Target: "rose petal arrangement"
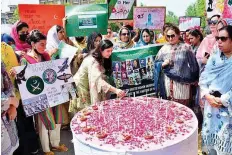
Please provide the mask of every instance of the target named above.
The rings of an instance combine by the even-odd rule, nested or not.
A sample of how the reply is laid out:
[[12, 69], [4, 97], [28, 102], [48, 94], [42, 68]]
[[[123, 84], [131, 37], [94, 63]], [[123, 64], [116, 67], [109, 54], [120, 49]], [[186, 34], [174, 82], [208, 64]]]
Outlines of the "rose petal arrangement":
[[191, 110], [185, 106], [182, 105], [175, 102], [149, 97], [135, 97], [131, 98], [127, 97], [128, 98], [109, 100], [97, 103], [77, 113], [71, 123], [71, 128], [73, 132], [81, 141], [94, 147], [99, 147], [106, 150], [110, 147], [119, 150], [141, 151], [159, 149], [179, 142], [185, 139], [193, 132], [197, 122], [196, 118]]

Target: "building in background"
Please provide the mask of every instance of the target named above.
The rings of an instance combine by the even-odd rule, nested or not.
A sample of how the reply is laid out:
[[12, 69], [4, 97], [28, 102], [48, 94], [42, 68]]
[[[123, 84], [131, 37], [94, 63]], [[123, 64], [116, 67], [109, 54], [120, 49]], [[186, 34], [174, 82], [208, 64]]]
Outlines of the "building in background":
[[13, 16], [14, 12], [17, 7], [17, 5], [8, 5], [8, 6], [10, 9], [10, 11], [5, 12], [1, 12], [1, 24], [9, 24], [9, 19], [13, 18]]

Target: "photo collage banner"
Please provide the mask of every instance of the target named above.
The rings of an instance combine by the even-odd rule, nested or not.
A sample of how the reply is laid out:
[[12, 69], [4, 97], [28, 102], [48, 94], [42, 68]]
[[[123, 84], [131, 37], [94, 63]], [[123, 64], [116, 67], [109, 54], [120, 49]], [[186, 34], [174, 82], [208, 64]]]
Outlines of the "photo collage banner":
[[138, 96], [155, 93], [154, 92], [154, 65], [155, 57], [162, 45], [154, 45], [150, 46], [145, 46], [141, 48], [138, 48], [123, 50], [119, 52], [115, 51], [113, 52], [112, 57], [113, 76], [116, 87], [126, 91], [129, 91], [128, 96], [134, 96], [134, 92], [136, 96]]

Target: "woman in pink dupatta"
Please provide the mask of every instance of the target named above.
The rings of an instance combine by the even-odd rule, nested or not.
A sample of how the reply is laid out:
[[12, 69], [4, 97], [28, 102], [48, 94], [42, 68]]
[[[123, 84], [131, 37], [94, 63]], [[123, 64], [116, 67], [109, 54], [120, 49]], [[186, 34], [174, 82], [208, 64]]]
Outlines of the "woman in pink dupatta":
[[26, 41], [27, 37], [29, 33], [28, 31], [29, 27], [28, 24], [22, 21], [18, 21], [13, 25], [11, 33], [11, 37], [14, 39], [15, 43], [15, 53], [19, 56], [20, 56], [24, 55], [27, 51], [31, 49], [31, 47]]
[[213, 47], [216, 43], [215, 35], [216, 37], [217, 35], [217, 24], [220, 18], [220, 15], [216, 15], [212, 16], [208, 22], [209, 26], [210, 26], [211, 34], [206, 36], [203, 40], [198, 49], [196, 55], [197, 61], [198, 59], [199, 66], [201, 69], [205, 67], [204, 66], [207, 62], [208, 58], [210, 55], [212, 51]]

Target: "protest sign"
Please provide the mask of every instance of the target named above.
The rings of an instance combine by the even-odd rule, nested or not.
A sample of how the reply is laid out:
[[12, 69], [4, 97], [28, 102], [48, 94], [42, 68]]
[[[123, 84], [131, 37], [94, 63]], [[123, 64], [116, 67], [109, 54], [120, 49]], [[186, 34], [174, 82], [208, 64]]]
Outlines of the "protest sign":
[[77, 53], [78, 49], [79, 48], [69, 45], [62, 41], [62, 43], [61, 41], [58, 47], [58, 52], [56, 52], [56, 53], [52, 55], [52, 59], [55, 60], [53, 59], [65, 58], [69, 58], [69, 63], [70, 63], [76, 53]]
[[232, 18], [232, 0], [225, 0], [224, 5], [223, 18]]
[[29, 30], [37, 29], [41, 31], [43, 34], [47, 35], [48, 30], [53, 26], [55, 25], [59, 25], [62, 26], [62, 20], [65, 16], [65, 6], [61, 5], [42, 5], [20, 4], [18, 5], [19, 9], [19, 13], [20, 19], [21, 20], [25, 22], [29, 25]]
[[107, 4], [90, 4], [88, 5], [66, 6], [65, 11], [65, 13], [67, 17], [66, 28], [66, 32], [67, 36], [88, 36], [91, 32], [95, 31], [101, 33], [101, 34], [105, 34], [107, 33], [108, 21], [108, 9]]
[[134, 27], [136, 28], [143, 29], [147, 28], [148, 29], [157, 30], [161, 30], [162, 29], [165, 22], [166, 10], [166, 8], [164, 7], [135, 7], [133, 12], [134, 12], [133, 16], [134, 22]]
[[112, 20], [132, 20], [133, 18], [133, 6], [136, 6], [136, 0], [108, 0], [109, 8], [109, 19]]
[[224, 0], [206, 0], [206, 7], [207, 17], [210, 18], [212, 16], [217, 14], [222, 15], [224, 8]]
[[112, 54], [112, 64], [113, 76], [116, 87], [126, 91], [129, 91], [128, 95], [132, 96], [135, 94], [137, 96], [154, 93], [154, 63], [155, 57], [162, 45], [149, 45], [151, 46], [146, 46], [142, 47], [129, 49], [118, 51], [114, 51]]
[[183, 17], [179, 17], [179, 27], [180, 31], [186, 31], [188, 29], [196, 29], [200, 30], [201, 22], [201, 18], [199, 17], [193, 17], [181, 16]]
[[23, 106], [26, 116], [30, 116], [43, 111], [51, 107], [53, 107], [66, 102], [77, 97], [76, 92], [76, 87], [71, 74], [70, 67], [68, 64], [68, 58], [64, 59], [61, 59], [49, 61], [33, 64], [29, 64], [22, 66], [15, 67], [16, 73], [17, 71], [16, 77], [16, 81], [18, 85], [21, 96]]

